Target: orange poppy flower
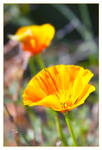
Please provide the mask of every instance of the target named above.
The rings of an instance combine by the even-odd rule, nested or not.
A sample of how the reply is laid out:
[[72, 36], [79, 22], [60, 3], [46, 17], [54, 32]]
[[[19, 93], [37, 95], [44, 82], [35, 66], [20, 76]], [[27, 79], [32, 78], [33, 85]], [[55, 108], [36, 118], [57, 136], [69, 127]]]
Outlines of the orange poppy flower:
[[24, 89], [23, 99], [24, 105], [32, 106], [39, 105], [48, 107], [53, 109], [57, 111], [66, 112], [64, 111], [69, 111], [80, 105], [84, 103], [84, 102], [87, 98], [91, 92], [95, 91], [95, 87], [92, 85], [88, 83], [93, 76], [93, 73], [89, 70], [79, 66], [71, 65], [55, 65], [57, 66], [52, 66], [41, 71], [34, 77], [32, 79], [28, 84], [25, 90]]
[[17, 30], [16, 35], [12, 36], [10, 36], [11, 38], [12, 39], [20, 41], [22, 44], [22, 46], [25, 51], [29, 51], [32, 55], [38, 54], [44, 50], [44, 49], [50, 45], [51, 41], [53, 38], [55, 33], [55, 29], [52, 25], [48, 24], [43, 24], [45, 25], [35, 25], [22, 27]]

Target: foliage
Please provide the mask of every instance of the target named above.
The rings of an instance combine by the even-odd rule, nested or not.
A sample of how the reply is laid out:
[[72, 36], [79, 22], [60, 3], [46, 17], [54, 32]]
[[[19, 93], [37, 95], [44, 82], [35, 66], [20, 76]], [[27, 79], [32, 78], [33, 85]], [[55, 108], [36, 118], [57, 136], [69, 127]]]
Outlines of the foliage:
[[[4, 58], [4, 102], [9, 112], [9, 114], [4, 106], [4, 146], [28, 146], [26, 145], [34, 146], [62, 146], [62, 144], [58, 134], [55, 121], [56, 121], [55, 114], [51, 109], [40, 107], [25, 107], [22, 102], [22, 94], [26, 85], [33, 75], [40, 71], [39, 63], [41, 64], [35, 56], [31, 57], [28, 64], [28, 58], [22, 58], [23, 53], [20, 49], [20, 44], [16, 43], [11, 44], [8, 38], [8, 34], [14, 34], [19, 27], [27, 25], [49, 23], [55, 26], [56, 30], [55, 38], [50, 46], [40, 55], [43, 61], [45, 66], [47, 67], [51, 65], [62, 64], [73, 64], [82, 66], [91, 70], [95, 75], [91, 83], [96, 86], [96, 91], [88, 98], [85, 104], [69, 112], [69, 116], [76, 136], [77, 137], [78, 145], [83, 146], [95, 146], [99, 145], [98, 133], [98, 101], [99, 73], [98, 68], [99, 63], [98, 40], [98, 4], [5, 4], [4, 7], [4, 45], [5, 43]], [[74, 145], [71, 138], [63, 116], [60, 112], [59, 115], [63, 132], [69, 146]], [[26, 69], [23, 67], [26, 60]]]

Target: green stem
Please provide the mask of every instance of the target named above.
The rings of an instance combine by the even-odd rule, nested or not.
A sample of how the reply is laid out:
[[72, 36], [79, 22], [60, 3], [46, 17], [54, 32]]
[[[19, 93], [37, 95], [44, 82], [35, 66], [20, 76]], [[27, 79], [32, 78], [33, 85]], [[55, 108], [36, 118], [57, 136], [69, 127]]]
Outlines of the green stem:
[[57, 128], [60, 138], [62, 142], [63, 147], [64, 146], [67, 146], [67, 142], [65, 138], [64, 137], [61, 126], [58, 114], [59, 113], [55, 112], [56, 114], [56, 122]]
[[34, 63], [34, 58], [32, 57], [30, 57], [29, 63], [29, 67], [32, 74], [35, 75], [37, 71]]
[[27, 106], [25, 107], [28, 115], [33, 128], [33, 130], [35, 130], [34, 121], [35, 121], [35, 117], [36, 117], [34, 112], [32, 108], [30, 108]]
[[38, 64], [41, 70], [45, 68], [44, 64], [40, 56], [41, 55], [36, 55], [35, 57]]
[[76, 138], [75, 137], [72, 127], [70, 120], [67, 113], [64, 113], [65, 119], [70, 133], [75, 147], [76, 146], [77, 146]]

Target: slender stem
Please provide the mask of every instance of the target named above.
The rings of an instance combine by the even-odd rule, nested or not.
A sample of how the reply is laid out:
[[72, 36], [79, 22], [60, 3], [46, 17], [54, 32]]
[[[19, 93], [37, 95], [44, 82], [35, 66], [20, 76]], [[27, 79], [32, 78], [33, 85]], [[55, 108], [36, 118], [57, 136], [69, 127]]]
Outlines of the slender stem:
[[65, 138], [64, 137], [61, 126], [58, 114], [59, 113], [55, 112], [56, 116], [56, 122], [57, 128], [60, 138], [62, 142], [63, 147], [64, 146], [67, 146], [67, 142]]
[[45, 68], [44, 64], [40, 56], [41, 55], [36, 55], [35, 57], [38, 64], [41, 70]]
[[70, 120], [67, 113], [64, 113], [65, 119], [70, 133], [75, 147], [76, 145], [77, 147], [77, 142], [74, 134]]
[[35, 75], [37, 71], [35, 66], [33, 57], [31, 57], [29, 61], [29, 67], [32, 74]]

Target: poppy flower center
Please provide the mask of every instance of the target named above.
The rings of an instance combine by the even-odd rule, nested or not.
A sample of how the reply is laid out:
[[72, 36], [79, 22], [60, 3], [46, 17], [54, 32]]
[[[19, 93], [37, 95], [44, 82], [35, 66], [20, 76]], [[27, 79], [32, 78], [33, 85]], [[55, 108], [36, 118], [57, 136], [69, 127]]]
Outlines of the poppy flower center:
[[60, 102], [61, 106], [61, 107], [65, 109], [66, 108], [68, 108], [68, 106], [72, 105], [72, 101], [73, 103], [72, 98], [72, 97], [71, 93], [67, 90], [68, 91], [62, 90], [57, 94], [57, 96]]

